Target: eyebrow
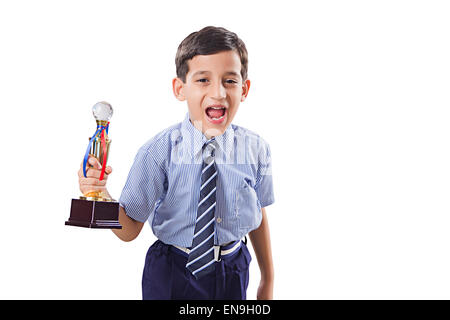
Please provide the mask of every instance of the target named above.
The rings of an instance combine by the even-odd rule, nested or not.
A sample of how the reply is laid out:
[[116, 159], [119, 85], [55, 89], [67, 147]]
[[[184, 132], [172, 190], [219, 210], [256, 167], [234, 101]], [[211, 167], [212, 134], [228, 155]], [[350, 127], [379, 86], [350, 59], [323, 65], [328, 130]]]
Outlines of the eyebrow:
[[[205, 71], [201, 70], [203, 71], [198, 71], [196, 72], [192, 75], [193, 77], [197, 75], [206, 74], [212, 73], [209, 71]], [[239, 73], [237, 73], [233, 71], [229, 71], [224, 74], [226, 75], [230, 75], [239, 76]]]

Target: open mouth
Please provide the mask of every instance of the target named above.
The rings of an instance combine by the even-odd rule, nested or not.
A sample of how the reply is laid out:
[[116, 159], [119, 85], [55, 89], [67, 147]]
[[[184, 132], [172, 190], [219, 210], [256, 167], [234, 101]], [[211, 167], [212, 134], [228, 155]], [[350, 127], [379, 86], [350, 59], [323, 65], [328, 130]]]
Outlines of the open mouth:
[[218, 124], [216, 123], [221, 123], [224, 119], [226, 115], [227, 110], [225, 107], [219, 106], [211, 106], [213, 107], [208, 107], [205, 111], [206, 114], [208, 119], [209, 120], [213, 123]]

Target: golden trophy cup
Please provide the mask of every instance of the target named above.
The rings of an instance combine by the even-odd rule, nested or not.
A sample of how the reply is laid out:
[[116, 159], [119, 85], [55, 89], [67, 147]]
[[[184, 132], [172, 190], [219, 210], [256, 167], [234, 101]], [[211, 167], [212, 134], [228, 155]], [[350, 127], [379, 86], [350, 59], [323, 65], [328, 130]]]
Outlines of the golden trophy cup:
[[[122, 228], [118, 220], [119, 212], [119, 202], [109, 198], [108, 195], [101, 191], [90, 191], [76, 199], [72, 199], [71, 210], [69, 219], [64, 223], [67, 225], [91, 228], [97, 228], [120, 229]], [[93, 106], [93, 114], [97, 123], [97, 129], [93, 136], [89, 139], [89, 144], [83, 162], [83, 173], [86, 178], [87, 166], [87, 162], [89, 155], [96, 157], [102, 167], [101, 174], [99, 180], [103, 180], [108, 158], [111, 141], [108, 135], [109, 121], [113, 114], [113, 110], [110, 104], [106, 102], [99, 102]]]

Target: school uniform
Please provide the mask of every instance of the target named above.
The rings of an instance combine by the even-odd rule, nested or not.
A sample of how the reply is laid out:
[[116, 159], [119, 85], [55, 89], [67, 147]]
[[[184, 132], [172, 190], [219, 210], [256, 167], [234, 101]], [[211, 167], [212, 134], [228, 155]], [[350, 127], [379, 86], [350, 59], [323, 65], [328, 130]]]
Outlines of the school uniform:
[[[143, 299], [246, 299], [246, 291], [248, 284], [248, 268], [251, 258], [245, 242], [241, 240], [250, 232], [260, 225], [262, 217], [261, 208], [272, 204], [274, 200], [271, 167], [271, 157], [269, 145], [257, 133], [231, 123], [223, 134], [208, 140], [190, 121], [188, 112], [183, 121], [164, 130], [145, 143], [138, 151], [119, 200], [127, 215], [133, 219], [142, 222], [148, 221], [158, 240], [150, 247], [146, 257], [142, 281]], [[214, 174], [208, 181], [214, 177], [214, 188], [209, 194], [214, 193], [214, 202], [207, 211], [212, 214], [210, 242], [214, 239], [214, 254], [215, 262], [211, 261], [212, 271], [200, 279], [186, 267], [191, 250], [196, 250], [192, 246], [199, 218], [198, 209], [204, 195], [201, 191], [206, 183], [201, 184], [205, 169], [204, 147], [211, 144], [213, 139]]]

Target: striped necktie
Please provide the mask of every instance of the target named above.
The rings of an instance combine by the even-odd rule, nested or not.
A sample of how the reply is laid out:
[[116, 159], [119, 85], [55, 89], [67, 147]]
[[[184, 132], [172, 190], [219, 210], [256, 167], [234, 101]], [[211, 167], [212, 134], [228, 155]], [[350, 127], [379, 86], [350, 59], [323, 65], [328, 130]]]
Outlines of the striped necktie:
[[216, 186], [216, 178], [217, 174], [215, 166], [214, 155], [216, 147], [216, 142], [213, 137], [205, 143], [203, 151], [203, 159], [201, 179], [200, 195], [197, 210], [197, 214], [192, 245], [186, 266], [192, 273], [197, 280], [215, 269], [214, 241], [215, 227]]

